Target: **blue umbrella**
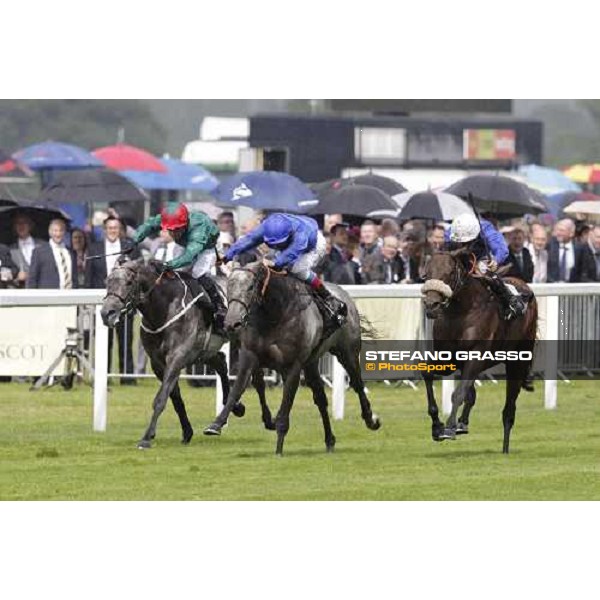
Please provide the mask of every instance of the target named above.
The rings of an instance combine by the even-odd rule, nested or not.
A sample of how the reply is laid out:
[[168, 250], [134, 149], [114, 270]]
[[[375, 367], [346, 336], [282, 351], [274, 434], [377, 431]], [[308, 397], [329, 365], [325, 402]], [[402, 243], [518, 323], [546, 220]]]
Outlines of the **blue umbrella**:
[[137, 186], [145, 189], [156, 190], [197, 190], [206, 192], [210, 192], [216, 188], [218, 184], [218, 179], [207, 170], [200, 166], [185, 163], [175, 159], [160, 159], [162, 164], [169, 170], [165, 173], [145, 171], [132, 171], [128, 170], [119, 172]]
[[102, 167], [103, 165], [98, 159], [84, 149], [72, 145], [59, 142], [49, 141], [27, 147], [16, 152], [13, 156], [14, 159], [24, 164], [31, 169], [37, 171], [54, 170], [63, 170], [96, 167]]
[[277, 211], [301, 213], [306, 212], [312, 207], [319, 203], [311, 189], [298, 179], [286, 173], [263, 171], [239, 173], [224, 180], [212, 194], [220, 204], [233, 207], [241, 205], [259, 210]]
[[561, 171], [532, 164], [519, 167], [518, 172], [525, 180], [525, 183], [531, 187], [547, 195], [555, 194], [568, 191], [578, 192], [582, 191], [580, 187], [563, 173]]

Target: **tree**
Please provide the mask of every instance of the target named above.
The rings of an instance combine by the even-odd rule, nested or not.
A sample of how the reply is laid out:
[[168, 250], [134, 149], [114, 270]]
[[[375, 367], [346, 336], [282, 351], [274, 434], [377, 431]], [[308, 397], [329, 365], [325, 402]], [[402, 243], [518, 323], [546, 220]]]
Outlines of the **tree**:
[[126, 142], [146, 149], [159, 155], [166, 151], [165, 141], [166, 133], [163, 127], [157, 122], [147, 105], [139, 100], [95, 100], [0, 100], [0, 147], [10, 151], [15, 151], [23, 147], [50, 139], [77, 145], [90, 150], [102, 146], [117, 143], [119, 130], [123, 128]]

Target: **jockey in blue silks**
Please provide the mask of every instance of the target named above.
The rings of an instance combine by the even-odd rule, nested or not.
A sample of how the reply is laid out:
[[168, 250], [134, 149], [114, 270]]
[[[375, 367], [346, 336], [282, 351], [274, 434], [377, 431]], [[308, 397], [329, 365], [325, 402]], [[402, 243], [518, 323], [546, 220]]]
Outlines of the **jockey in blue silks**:
[[520, 294], [512, 285], [508, 286], [496, 272], [499, 266], [505, 263], [509, 255], [509, 250], [503, 235], [496, 229], [492, 223], [484, 219], [479, 219], [472, 213], [465, 213], [456, 217], [449, 229], [445, 233], [445, 239], [455, 247], [465, 246], [475, 255], [478, 271], [485, 276], [492, 290], [498, 297], [502, 303], [504, 310], [504, 319], [509, 320], [523, 315], [526, 310], [526, 304]]
[[279, 213], [274, 213], [265, 218], [259, 226], [236, 242], [228, 251], [225, 257], [225, 262], [233, 260], [237, 256], [263, 243], [278, 252], [274, 260], [264, 262], [269, 266], [279, 270], [286, 269], [290, 274], [307, 283], [323, 303], [329, 314], [324, 315], [328, 325], [339, 327], [345, 322], [347, 307], [345, 303], [330, 293], [313, 269], [326, 253], [326, 241], [315, 220], [309, 217]]

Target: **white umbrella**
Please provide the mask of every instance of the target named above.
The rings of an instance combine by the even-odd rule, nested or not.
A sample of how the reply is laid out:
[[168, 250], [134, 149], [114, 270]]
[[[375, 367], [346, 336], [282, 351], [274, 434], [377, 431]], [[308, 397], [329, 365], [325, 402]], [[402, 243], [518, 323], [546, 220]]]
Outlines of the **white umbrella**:
[[575, 214], [600, 215], [600, 201], [575, 201], [563, 209], [564, 213]]
[[410, 192], [401, 193], [393, 197], [394, 202], [399, 206], [398, 218], [402, 220], [415, 219], [429, 219], [437, 221], [452, 221], [456, 216], [467, 213], [473, 213], [472, 207], [464, 200], [452, 194], [444, 192], [425, 191], [416, 193]]

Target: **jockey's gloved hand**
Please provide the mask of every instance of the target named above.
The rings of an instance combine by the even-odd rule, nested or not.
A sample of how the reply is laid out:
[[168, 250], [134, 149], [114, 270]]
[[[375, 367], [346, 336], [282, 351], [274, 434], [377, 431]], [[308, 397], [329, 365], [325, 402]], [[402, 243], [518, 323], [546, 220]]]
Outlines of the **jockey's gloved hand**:
[[487, 264], [488, 269], [492, 272], [493, 272], [497, 271], [498, 267], [498, 263], [493, 259], [490, 259]]

